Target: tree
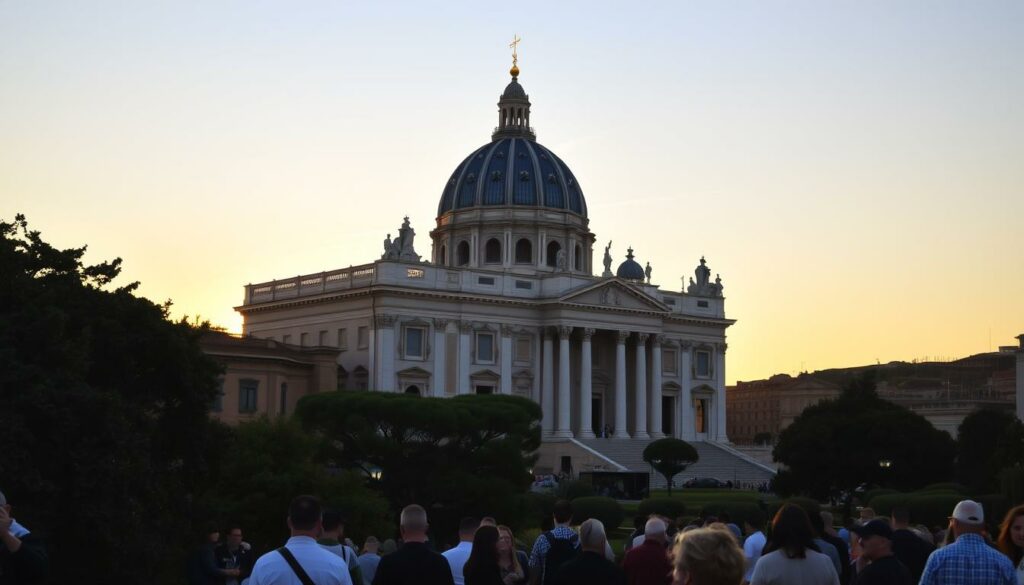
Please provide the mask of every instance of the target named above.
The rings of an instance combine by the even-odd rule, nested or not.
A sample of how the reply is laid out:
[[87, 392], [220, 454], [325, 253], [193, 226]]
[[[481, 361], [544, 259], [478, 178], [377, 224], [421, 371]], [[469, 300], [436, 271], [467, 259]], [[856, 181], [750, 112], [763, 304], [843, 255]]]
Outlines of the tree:
[[228, 441], [218, 447], [231, 454], [223, 462], [216, 484], [199, 499], [200, 514], [223, 525], [232, 522], [244, 527], [246, 538], [259, 551], [267, 551], [278, 546], [288, 538], [288, 530], [284, 519], [290, 500], [300, 494], [314, 494], [321, 498], [325, 508], [340, 510], [346, 519], [345, 534], [357, 542], [369, 535], [388, 538], [394, 530], [387, 501], [367, 487], [366, 475], [349, 471], [333, 473], [316, 459], [322, 451], [319, 439], [301, 429], [295, 421], [283, 418], [271, 420], [264, 417], [238, 425]]
[[121, 259], [87, 266], [83, 261], [86, 248], [58, 249], [47, 243], [19, 214], [12, 223], [0, 222], [0, 481], [20, 520], [49, 541], [53, 582], [74, 581], [133, 583], [171, 581], [181, 573], [190, 533], [190, 498], [216, 470], [219, 450], [211, 447], [223, 438], [225, 429], [209, 419], [208, 411], [217, 393], [218, 365], [202, 353], [198, 343], [201, 330], [184, 322], [169, 322], [167, 308], [135, 296], [136, 283], [111, 289], [121, 269]]
[[503, 517], [515, 526], [528, 516], [525, 492], [532, 480], [530, 470], [540, 443], [540, 410], [537, 404], [525, 398], [502, 395], [465, 395], [452, 398], [432, 398], [413, 395], [373, 392], [339, 392], [307, 396], [300, 400], [295, 415], [306, 430], [322, 436], [328, 446], [324, 460], [343, 468], [360, 470], [368, 476], [380, 476], [374, 484], [396, 510], [412, 502], [427, 506], [436, 535], [443, 539], [454, 536], [459, 517], [470, 514]]
[[694, 447], [688, 443], [679, 439], [669, 437], [653, 441], [646, 446], [642, 455], [644, 460], [656, 471], [665, 477], [668, 487], [668, 495], [671, 496], [672, 484], [672, 478], [699, 460], [699, 455]]
[[958, 428], [957, 453], [956, 468], [959, 481], [979, 493], [988, 493], [994, 491], [998, 485], [998, 473], [1004, 468], [1021, 462], [1020, 443], [1020, 434], [1024, 431], [1024, 427], [1011, 411], [983, 408], [974, 411], [965, 417]]
[[837, 399], [820, 402], [805, 409], [793, 422], [781, 432], [773, 452], [774, 459], [788, 467], [784, 483], [790, 491], [799, 486], [803, 492], [820, 500], [839, 493], [851, 493], [861, 483], [872, 483], [900, 489], [914, 489], [952, 477], [955, 448], [952, 438], [946, 432], [937, 430], [923, 417], [878, 397], [872, 377], [868, 374], [851, 382]]

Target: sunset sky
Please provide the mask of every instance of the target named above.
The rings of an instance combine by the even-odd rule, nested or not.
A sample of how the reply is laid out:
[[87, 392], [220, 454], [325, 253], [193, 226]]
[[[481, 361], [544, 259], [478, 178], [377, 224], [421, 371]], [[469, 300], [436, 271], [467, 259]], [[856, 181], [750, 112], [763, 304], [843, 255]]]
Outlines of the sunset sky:
[[959, 357], [1014, 343], [1024, 323], [1024, 1], [547, 2], [188, 2], [10, 1], [0, 2], [0, 219], [22, 213], [57, 246], [89, 245], [89, 261], [123, 257], [125, 282], [141, 280], [140, 293], [156, 301], [174, 300], [176, 314], [200, 315], [237, 332], [244, 284], [370, 262], [379, 257], [381, 241], [408, 213], [424, 256], [442, 188], [458, 162], [489, 139], [510, 65], [509, 40], [520, 34], [520, 81], [530, 95], [537, 138], [573, 168], [587, 199], [597, 258], [611, 239], [616, 266], [630, 244], [664, 290], [678, 290], [703, 254], [724, 283], [727, 315], [739, 321], [729, 331], [729, 383], [804, 370], [898, 360]]

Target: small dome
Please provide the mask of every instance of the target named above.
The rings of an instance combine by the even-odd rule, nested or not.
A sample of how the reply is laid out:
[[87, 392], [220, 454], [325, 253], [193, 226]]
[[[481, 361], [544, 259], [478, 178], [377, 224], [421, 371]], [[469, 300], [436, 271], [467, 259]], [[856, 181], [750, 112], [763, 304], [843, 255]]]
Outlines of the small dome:
[[616, 273], [617, 277], [629, 280], [640, 281], [645, 281], [645, 275], [644, 268], [634, 260], [633, 249], [630, 247], [627, 254], [627, 259], [618, 266]]
[[506, 87], [501, 96], [501, 100], [513, 99], [520, 100], [527, 100], [528, 97], [523, 86], [519, 84], [516, 77], [514, 76], [511, 81]]

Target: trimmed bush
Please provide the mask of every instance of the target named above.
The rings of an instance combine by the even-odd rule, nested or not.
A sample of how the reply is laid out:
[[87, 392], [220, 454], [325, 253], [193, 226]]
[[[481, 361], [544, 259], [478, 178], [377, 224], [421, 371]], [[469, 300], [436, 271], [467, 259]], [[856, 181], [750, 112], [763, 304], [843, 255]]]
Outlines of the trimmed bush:
[[637, 510], [637, 514], [647, 517], [652, 514], [664, 515], [674, 521], [678, 517], [683, 516], [686, 512], [686, 506], [684, 502], [678, 498], [658, 497], [653, 497], [641, 501]]
[[579, 524], [588, 519], [595, 518], [602, 522], [608, 532], [622, 525], [624, 517], [624, 512], [620, 504], [615, 500], [608, 497], [593, 496], [579, 498], [572, 500], [573, 524]]
[[879, 516], [889, 516], [894, 507], [902, 506], [907, 508], [910, 516], [910, 521], [915, 524], [920, 523], [930, 526], [935, 525], [945, 525], [956, 504], [965, 497], [961, 494], [954, 493], [912, 494], [904, 494], [900, 493], [880, 496], [871, 501], [870, 505]]
[[755, 514], [761, 514], [766, 521], [771, 519], [765, 513], [759, 504], [747, 501], [724, 501], [707, 505], [702, 511], [702, 516], [713, 515], [719, 517], [724, 513], [728, 514], [730, 521], [738, 526], [742, 529], [743, 523], [749, 519]]
[[868, 503], [876, 497], [883, 495], [887, 495], [901, 493], [897, 490], [888, 488], [875, 488], [865, 492], [861, 500], [866, 505], [871, 505]]
[[991, 527], [998, 528], [1004, 517], [1011, 507], [1011, 501], [1001, 494], [987, 494], [973, 498], [983, 506], [986, 522]]
[[942, 483], [935, 483], [927, 485], [919, 491], [950, 491], [962, 494], [968, 494], [968, 488], [960, 483], [950, 482], [944, 482]]
[[562, 481], [555, 490], [555, 494], [557, 498], [572, 501], [578, 498], [589, 497], [597, 495], [591, 483], [586, 481], [578, 480]]

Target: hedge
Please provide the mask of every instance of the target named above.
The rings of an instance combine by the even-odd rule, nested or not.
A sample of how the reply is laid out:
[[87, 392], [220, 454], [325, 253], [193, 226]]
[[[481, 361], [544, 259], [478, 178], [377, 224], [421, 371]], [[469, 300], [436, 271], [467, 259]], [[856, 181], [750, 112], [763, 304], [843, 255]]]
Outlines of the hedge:
[[897, 489], [884, 488], [877, 488], [866, 491], [861, 500], [867, 505], [870, 501], [879, 496], [884, 495], [896, 494], [900, 493]]
[[685, 515], [687, 508], [685, 502], [678, 498], [658, 497], [653, 497], [641, 501], [637, 509], [637, 514], [646, 517], [652, 514], [657, 514], [665, 516], [674, 521], [679, 517]]
[[742, 528], [744, 522], [750, 519], [755, 515], [761, 515], [762, 519], [766, 517], [764, 512], [760, 504], [747, 501], [732, 501], [730, 502], [719, 502], [705, 506], [701, 512], [702, 518], [711, 515], [719, 517], [724, 513], [728, 514], [730, 522], [735, 524]]
[[966, 494], [969, 491], [967, 487], [959, 483], [951, 482], [945, 482], [943, 483], [936, 483], [927, 485], [919, 491], [950, 491], [962, 494]]
[[910, 518], [910, 522], [914, 524], [924, 524], [930, 527], [936, 525], [943, 526], [947, 524], [948, 519], [957, 503], [965, 497], [961, 494], [951, 492], [947, 493], [915, 494], [898, 493], [879, 496], [870, 501], [869, 505], [880, 516], [889, 516], [893, 508], [899, 506], [907, 508]]
[[577, 498], [571, 502], [573, 514], [573, 523], [579, 524], [590, 518], [595, 518], [603, 523], [607, 532], [620, 527], [624, 518], [624, 512], [620, 504], [615, 500], [609, 497], [593, 496]]

